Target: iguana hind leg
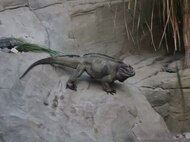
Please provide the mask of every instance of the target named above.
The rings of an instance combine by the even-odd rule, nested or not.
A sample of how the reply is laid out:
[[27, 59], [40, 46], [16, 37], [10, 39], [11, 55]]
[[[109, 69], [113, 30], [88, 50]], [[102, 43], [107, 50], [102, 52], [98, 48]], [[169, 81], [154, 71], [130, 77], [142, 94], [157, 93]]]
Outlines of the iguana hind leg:
[[69, 79], [66, 84], [66, 88], [68, 88], [72, 90], [76, 91], [77, 89], [76, 83], [78, 78], [83, 74], [85, 70], [85, 66], [81, 65], [79, 65], [76, 70], [76, 71]]

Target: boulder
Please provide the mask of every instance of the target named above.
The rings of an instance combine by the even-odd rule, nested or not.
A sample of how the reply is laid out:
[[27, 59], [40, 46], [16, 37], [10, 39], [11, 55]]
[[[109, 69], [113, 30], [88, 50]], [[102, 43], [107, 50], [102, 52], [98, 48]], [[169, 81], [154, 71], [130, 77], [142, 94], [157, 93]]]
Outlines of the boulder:
[[84, 74], [78, 83], [78, 89], [76, 92], [71, 90], [65, 89], [65, 84], [70, 74], [74, 70], [54, 68], [48, 65], [37, 66], [26, 75], [23, 79], [19, 80], [19, 77], [29, 65], [39, 58], [46, 57], [46, 54], [32, 54], [30, 53], [13, 55], [15, 54], [0, 53], [0, 62], [1, 66], [0, 71], [1, 78], [0, 87], [0, 135], [2, 141], [11, 142], [9, 141], [19, 142], [23, 141], [28, 142], [37, 141], [52, 142], [58, 142], [62, 141], [69, 142], [91, 142], [104, 141], [114, 142], [116, 141], [121, 142], [154, 141], [173, 141], [169, 132], [163, 120], [152, 108], [146, 99], [137, 88], [129, 84], [128, 81], [122, 84], [117, 82], [114, 87], [118, 90], [115, 95], [107, 95], [102, 89], [100, 83], [94, 81]]

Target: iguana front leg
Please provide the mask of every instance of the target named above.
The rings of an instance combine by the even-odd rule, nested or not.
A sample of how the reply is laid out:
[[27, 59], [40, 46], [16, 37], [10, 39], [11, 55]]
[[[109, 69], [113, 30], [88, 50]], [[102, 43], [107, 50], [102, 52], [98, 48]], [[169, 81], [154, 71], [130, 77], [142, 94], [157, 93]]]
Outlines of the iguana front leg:
[[110, 85], [114, 82], [113, 75], [110, 75], [106, 76], [101, 80], [103, 88], [103, 90], [109, 94], [109, 92], [112, 96], [113, 95], [116, 93], [116, 90], [112, 88], [111, 87]]
[[79, 65], [76, 70], [76, 71], [69, 79], [66, 84], [66, 88], [68, 88], [72, 90], [75, 90], [76, 92], [77, 88], [76, 83], [78, 78], [82, 75], [85, 70], [85, 66], [83, 65]]

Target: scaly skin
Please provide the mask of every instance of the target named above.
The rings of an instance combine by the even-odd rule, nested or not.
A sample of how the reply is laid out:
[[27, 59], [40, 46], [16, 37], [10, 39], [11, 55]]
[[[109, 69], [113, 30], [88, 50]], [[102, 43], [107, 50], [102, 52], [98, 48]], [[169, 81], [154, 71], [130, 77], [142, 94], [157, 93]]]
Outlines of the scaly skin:
[[74, 55], [68, 55], [52, 57], [47, 58], [39, 60], [31, 65], [24, 73], [20, 78], [20, 79], [23, 77], [34, 67], [41, 64], [54, 64], [63, 65], [71, 68], [76, 69], [76, 72], [71, 76], [67, 82], [66, 87], [67, 88], [71, 89], [76, 91], [77, 89], [76, 83], [78, 78], [85, 72], [94, 79], [98, 80], [102, 83], [103, 89], [104, 91], [113, 95], [117, 91], [110, 87], [112, 83], [116, 80], [120, 81], [121, 82], [125, 81], [126, 79], [135, 75], [135, 72], [133, 68], [129, 65], [121, 61], [109, 56], [97, 53], [90, 53], [82, 56]]

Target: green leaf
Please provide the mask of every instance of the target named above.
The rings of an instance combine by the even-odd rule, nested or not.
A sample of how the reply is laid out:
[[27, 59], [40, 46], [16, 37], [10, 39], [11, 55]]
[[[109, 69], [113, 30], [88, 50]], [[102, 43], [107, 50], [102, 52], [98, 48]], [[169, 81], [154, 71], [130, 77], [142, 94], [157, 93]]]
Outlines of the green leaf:
[[56, 51], [46, 47], [40, 45], [29, 43], [21, 43], [17, 46], [17, 50], [20, 51], [29, 52], [27, 51], [38, 52], [45, 52], [49, 54], [50, 54], [50, 56], [64, 55], [63, 54], [63, 53], [59, 51]]

